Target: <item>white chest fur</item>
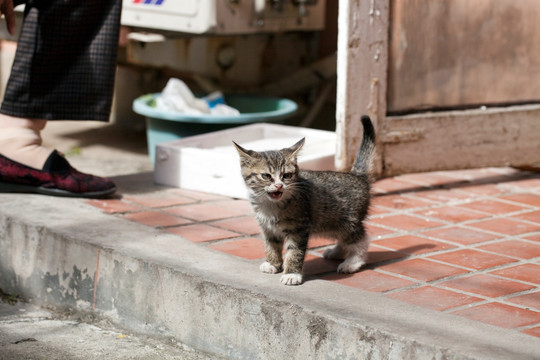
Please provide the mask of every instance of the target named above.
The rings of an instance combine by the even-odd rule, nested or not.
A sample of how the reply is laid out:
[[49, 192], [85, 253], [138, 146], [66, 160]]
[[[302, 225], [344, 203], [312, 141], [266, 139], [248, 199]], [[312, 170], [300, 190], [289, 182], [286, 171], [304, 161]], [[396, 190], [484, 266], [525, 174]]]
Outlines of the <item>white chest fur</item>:
[[279, 212], [280, 210], [276, 204], [272, 203], [262, 203], [254, 205], [254, 209], [256, 214], [256, 218], [261, 227], [277, 235], [281, 232], [278, 229], [277, 225], [279, 221]]

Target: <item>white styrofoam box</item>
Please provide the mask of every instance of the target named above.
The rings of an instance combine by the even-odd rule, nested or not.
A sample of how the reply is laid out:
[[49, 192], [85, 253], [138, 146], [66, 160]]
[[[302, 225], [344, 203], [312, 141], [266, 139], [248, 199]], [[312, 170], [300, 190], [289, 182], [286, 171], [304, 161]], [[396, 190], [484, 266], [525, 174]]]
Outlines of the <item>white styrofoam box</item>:
[[154, 179], [156, 183], [164, 185], [246, 199], [248, 194], [241, 173], [238, 153], [231, 142], [234, 141], [246, 149], [259, 151], [280, 149], [291, 146], [305, 136], [306, 142], [298, 157], [298, 162], [301, 169], [320, 170], [334, 170], [334, 161], [336, 141], [336, 136], [334, 132], [281, 125], [258, 123], [204, 134], [158, 144], [156, 148], [156, 157], [154, 173]]

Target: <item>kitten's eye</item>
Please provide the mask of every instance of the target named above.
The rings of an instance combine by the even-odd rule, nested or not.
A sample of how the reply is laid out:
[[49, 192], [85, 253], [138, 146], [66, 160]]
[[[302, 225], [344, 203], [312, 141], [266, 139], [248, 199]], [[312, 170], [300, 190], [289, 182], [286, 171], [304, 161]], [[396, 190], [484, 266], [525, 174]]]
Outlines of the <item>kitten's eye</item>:
[[272, 176], [271, 175], [267, 173], [263, 173], [262, 175], [261, 173], [261, 177], [266, 180], [272, 180]]
[[282, 179], [284, 180], [291, 179], [293, 177], [293, 173], [285, 173], [284, 175], [283, 173]]

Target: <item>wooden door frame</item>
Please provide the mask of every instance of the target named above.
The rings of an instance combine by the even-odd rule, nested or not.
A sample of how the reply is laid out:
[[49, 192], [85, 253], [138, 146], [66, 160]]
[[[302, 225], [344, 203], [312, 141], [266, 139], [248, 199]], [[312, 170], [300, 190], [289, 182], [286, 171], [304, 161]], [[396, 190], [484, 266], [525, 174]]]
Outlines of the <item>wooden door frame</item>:
[[[360, 145], [363, 131], [360, 119], [362, 115], [366, 114], [370, 115], [378, 135], [383, 131], [384, 119], [386, 112], [386, 93], [388, 58], [388, 36], [390, 0], [371, 0], [365, 1], [339, 0], [338, 21], [337, 65], [336, 120], [337, 145], [335, 166], [339, 170], [347, 170], [352, 165], [356, 152]], [[375, 173], [382, 174], [382, 148], [378, 141], [376, 155], [373, 165]]]
[[465, 168], [512, 165], [517, 166], [540, 164], [540, 105], [527, 105], [497, 108], [436, 112], [399, 116], [387, 116], [387, 80], [389, 53], [390, 0], [339, 0], [338, 35], [336, 124], [337, 144], [335, 164], [338, 170], [346, 170], [350, 168], [360, 144], [363, 132], [360, 117], [364, 114], [370, 115], [377, 132], [376, 156], [373, 165], [375, 176], [390, 176], [406, 173]]

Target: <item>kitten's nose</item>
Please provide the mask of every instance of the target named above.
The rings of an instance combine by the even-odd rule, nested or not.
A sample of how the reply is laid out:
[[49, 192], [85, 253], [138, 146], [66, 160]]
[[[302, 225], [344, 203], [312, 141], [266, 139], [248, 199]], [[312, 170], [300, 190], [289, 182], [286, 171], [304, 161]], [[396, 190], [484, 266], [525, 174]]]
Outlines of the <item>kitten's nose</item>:
[[283, 184], [279, 183], [277, 184], [275, 184], [275, 186], [277, 190], [281, 190], [283, 188]]

